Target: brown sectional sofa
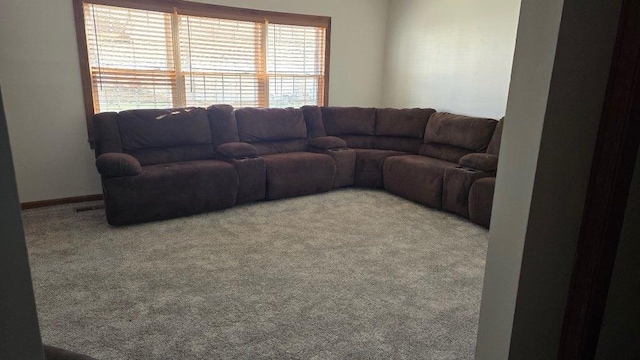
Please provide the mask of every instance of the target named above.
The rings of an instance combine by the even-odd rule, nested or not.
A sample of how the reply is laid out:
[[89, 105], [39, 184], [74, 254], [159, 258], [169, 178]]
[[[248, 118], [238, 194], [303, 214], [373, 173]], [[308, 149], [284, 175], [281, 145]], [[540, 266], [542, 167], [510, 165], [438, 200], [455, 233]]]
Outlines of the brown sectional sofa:
[[418, 155], [399, 156], [390, 159], [384, 163], [384, 182], [386, 190], [401, 196], [428, 206], [440, 209], [444, 207], [448, 210], [456, 212], [464, 216], [468, 214], [459, 212], [457, 205], [449, 203], [459, 201], [466, 201], [468, 190], [460, 187], [456, 180], [445, 181], [445, 174], [458, 173], [467, 173], [471, 171], [458, 164], [461, 159], [473, 153], [485, 152], [496, 125], [496, 120], [466, 117], [444, 113], [435, 113], [430, 118], [425, 128], [424, 143], [420, 146]]
[[198, 108], [159, 110], [134, 110], [117, 113], [103, 113], [93, 116], [96, 148], [96, 165], [102, 177], [107, 219], [114, 226], [171, 218], [231, 207], [237, 204], [267, 199], [271, 200], [323, 192], [346, 186], [380, 188], [425, 205], [454, 212], [488, 227], [493, 188], [484, 183], [495, 178], [501, 128], [497, 121], [436, 112], [432, 109], [397, 109], [305, 106], [299, 109], [233, 108], [227, 105], [213, 105], [206, 109]]
[[[301, 109], [270, 109], [242, 108], [234, 112], [237, 124], [239, 141], [255, 149], [255, 155], [263, 159], [266, 166], [265, 198], [270, 200], [329, 191], [333, 186], [336, 169], [335, 161], [330, 156], [320, 153], [308, 152], [309, 144], [306, 126]], [[340, 148], [345, 144], [339, 144]]]
[[393, 109], [322, 107], [320, 112], [326, 135], [340, 138], [345, 141], [347, 147], [355, 151], [354, 185], [360, 187], [383, 188], [383, 183], [382, 167], [386, 159], [392, 156], [417, 154], [422, 142], [426, 125], [429, 118], [436, 111], [432, 109]]
[[205, 108], [175, 110], [137, 110], [98, 114], [93, 118], [96, 137], [96, 165], [101, 175], [108, 222], [113, 225], [120, 225], [171, 218], [235, 206], [239, 185], [238, 175], [232, 164], [216, 159], [216, 153], [212, 144], [211, 127]]

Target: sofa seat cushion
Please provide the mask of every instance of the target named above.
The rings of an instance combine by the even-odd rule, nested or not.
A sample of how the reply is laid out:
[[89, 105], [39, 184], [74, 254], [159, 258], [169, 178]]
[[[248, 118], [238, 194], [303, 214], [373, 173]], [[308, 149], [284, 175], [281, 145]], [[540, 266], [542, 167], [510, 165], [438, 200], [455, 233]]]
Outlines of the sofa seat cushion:
[[141, 173], [135, 176], [112, 178], [107, 178], [103, 180], [107, 219], [111, 225], [123, 225], [177, 217], [235, 206], [238, 188], [238, 177], [232, 164], [215, 160], [205, 160], [143, 166]]
[[421, 146], [419, 150], [418, 154], [428, 157], [439, 159], [450, 162], [457, 162], [463, 157], [473, 152], [470, 150], [453, 146], [433, 143], [428, 143]]
[[399, 151], [389, 150], [365, 149], [354, 149], [356, 152], [356, 165], [354, 185], [362, 187], [381, 188], [383, 187], [383, 182], [382, 175], [383, 165], [386, 159], [392, 156], [408, 155], [408, 153]]
[[401, 156], [391, 157], [386, 160], [383, 168], [384, 186], [387, 191], [405, 198], [434, 208], [441, 209], [442, 205], [443, 177], [446, 169], [459, 166], [455, 163], [427, 157], [419, 155]]
[[267, 181], [266, 198], [271, 200], [303, 195], [325, 192], [333, 188], [334, 179], [336, 172], [336, 164], [332, 157], [324, 154], [305, 152], [290, 152], [292, 153], [273, 154], [262, 156], [266, 164], [266, 175]]
[[470, 220], [484, 227], [489, 228], [490, 224], [495, 186], [496, 177], [486, 177], [488, 178], [483, 178], [476, 181], [472, 184], [469, 194], [469, 216]]
[[498, 157], [494, 155], [483, 153], [474, 153], [463, 156], [458, 162], [461, 166], [482, 171], [489, 172], [495, 172], [497, 169]]
[[347, 148], [346, 142], [342, 139], [337, 137], [329, 136], [322, 137], [312, 138], [309, 140], [309, 146], [312, 147], [323, 150], [340, 149]]
[[339, 138], [343, 139], [346, 143], [348, 148], [369, 149], [374, 149], [375, 145], [376, 137], [367, 135], [340, 135]]

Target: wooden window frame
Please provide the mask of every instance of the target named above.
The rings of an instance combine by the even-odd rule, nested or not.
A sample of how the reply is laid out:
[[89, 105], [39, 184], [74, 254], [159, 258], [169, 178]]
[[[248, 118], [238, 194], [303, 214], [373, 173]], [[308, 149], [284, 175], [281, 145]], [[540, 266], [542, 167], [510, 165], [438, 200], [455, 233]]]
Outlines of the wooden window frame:
[[179, 15], [195, 16], [262, 23], [267, 22], [277, 24], [325, 28], [324, 78], [323, 101], [321, 105], [328, 106], [329, 92], [329, 81], [331, 34], [331, 17], [298, 14], [241, 8], [201, 3], [182, 0], [73, 0], [73, 8], [75, 21], [79, 60], [88, 137], [91, 148], [94, 148], [92, 118], [95, 113], [86, 32], [83, 5], [88, 4], [102, 5], [133, 9], [171, 13], [175, 12]]

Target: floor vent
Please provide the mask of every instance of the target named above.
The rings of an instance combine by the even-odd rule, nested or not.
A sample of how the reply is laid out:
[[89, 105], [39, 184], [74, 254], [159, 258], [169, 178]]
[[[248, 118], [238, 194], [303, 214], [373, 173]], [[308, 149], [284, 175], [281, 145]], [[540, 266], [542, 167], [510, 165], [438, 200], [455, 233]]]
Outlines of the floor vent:
[[84, 212], [88, 211], [104, 209], [104, 204], [99, 204], [97, 205], [87, 206], [75, 208], [76, 212]]

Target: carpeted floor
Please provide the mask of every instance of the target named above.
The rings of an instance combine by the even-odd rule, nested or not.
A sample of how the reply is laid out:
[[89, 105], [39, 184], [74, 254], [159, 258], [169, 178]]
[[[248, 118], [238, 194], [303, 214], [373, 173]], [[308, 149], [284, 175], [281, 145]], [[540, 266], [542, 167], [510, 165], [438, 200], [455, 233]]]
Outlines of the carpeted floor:
[[72, 205], [24, 211], [24, 220], [43, 342], [85, 353], [100, 359], [356, 359], [473, 359], [488, 231], [452, 214], [433, 210], [380, 191], [348, 189], [306, 197], [244, 205], [224, 211], [154, 223], [118, 228], [107, 226], [102, 210], [76, 213]]

